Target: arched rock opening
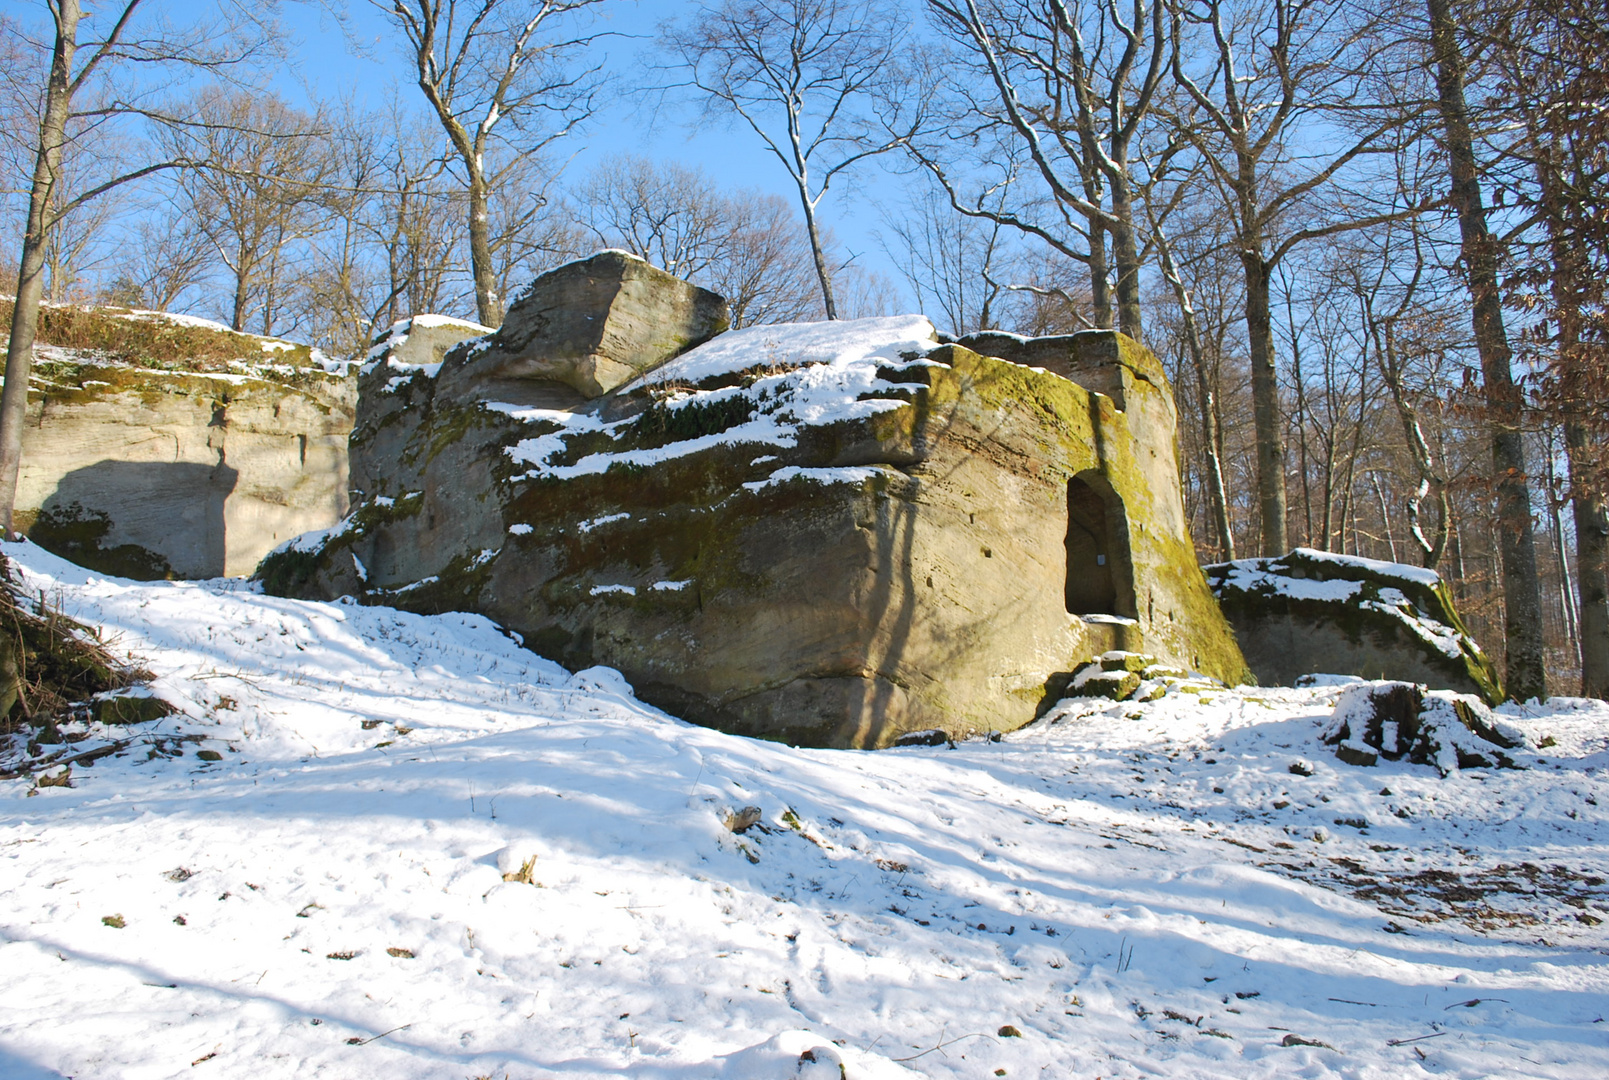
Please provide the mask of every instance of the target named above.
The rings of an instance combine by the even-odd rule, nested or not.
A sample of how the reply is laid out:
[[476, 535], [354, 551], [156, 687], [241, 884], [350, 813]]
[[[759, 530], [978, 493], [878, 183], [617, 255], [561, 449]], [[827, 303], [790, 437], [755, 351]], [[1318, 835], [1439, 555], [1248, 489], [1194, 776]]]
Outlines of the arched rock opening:
[[1079, 615], [1105, 614], [1135, 618], [1136, 609], [1126, 516], [1122, 502], [1105, 478], [1097, 472], [1088, 471], [1067, 481], [1068, 530], [1066, 536], [1066, 569], [1065, 602], [1067, 612]]

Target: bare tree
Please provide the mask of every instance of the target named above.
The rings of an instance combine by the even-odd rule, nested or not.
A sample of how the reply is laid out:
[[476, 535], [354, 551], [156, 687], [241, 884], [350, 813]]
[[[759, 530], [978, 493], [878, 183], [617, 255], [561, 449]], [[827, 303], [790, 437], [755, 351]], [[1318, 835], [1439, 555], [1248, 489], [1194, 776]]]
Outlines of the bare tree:
[[446, 161], [423, 123], [407, 118], [393, 102], [386, 127], [391, 134], [385, 143], [378, 197], [363, 220], [371, 244], [376, 245], [384, 262], [383, 289], [370, 303], [371, 332], [387, 327], [410, 313], [444, 312], [450, 302], [450, 284], [463, 231], [452, 227], [455, 220], [463, 220], [464, 192], [447, 184]]
[[1033, 168], [1070, 230], [961, 199], [934, 153], [922, 155], [923, 164], [946, 184], [959, 210], [1023, 230], [1050, 243], [1061, 255], [1089, 265], [1096, 324], [1111, 326], [1106, 240], [1111, 237], [1118, 328], [1138, 341], [1143, 339], [1140, 294], [1141, 242], [1136, 226], [1135, 195], [1130, 156], [1167, 67], [1170, 28], [1162, 3], [1139, 0], [1082, 5], [1056, 0], [1005, 0], [985, 6], [974, 0], [927, 0], [935, 19], [974, 56], [993, 92], [987, 103], [968, 110], [979, 123], [1008, 132], [1024, 145]]
[[[1431, 395], [1410, 386], [1408, 366], [1416, 355], [1423, 356], [1432, 351], [1416, 326], [1426, 314], [1419, 307], [1419, 295], [1428, 265], [1419, 231], [1410, 224], [1406, 230], [1412, 254], [1405, 281], [1387, 283], [1386, 276], [1395, 261], [1397, 230], [1388, 228], [1382, 236], [1380, 265], [1372, 275], [1363, 272], [1362, 259], [1347, 259], [1346, 286], [1357, 299], [1360, 319], [1378, 369], [1390, 393], [1415, 473], [1411, 494], [1406, 499], [1408, 527], [1422, 565], [1435, 570], [1444, 554], [1450, 533], [1451, 515], [1446, 476], [1427, 437], [1420, 402]], [[1426, 536], [1423, 503], [1426, 498], [1435, 499], [1436, 516], [1431, 535]]]
[[[725, 258], [711, 266], [705, 284], [728, 299], [734, 327], [820, 318], [823, 312], [812, 250], [799, 229], [797, 217], [782, 197], [745, 189], [726, 197], [731, 227]], [[833, 273], [840, 277], [845, 269], [840, 265]], [[825, 238], [831, 246], [830, 232]]]
[[[125, 117], [163, 118], [150, 101], [149, 92], [137, 85], [122, 86], [118, 94], [93, 95], [98, 85], [122, 70], [220, 70], [245, 62], [262, 38], [240, 33], [241, 23], [193, 18], [180, 30], [155, 22], [139, 31], [134, 28], [141, 0], [126, 0], [107, 9], [105, 19], [85, 28], [81, 0], [45, 0], [51, 23], [48, 71], [40, 98], [28, 207], [0, 408], [0, 527], [10, 536], [35, 339], [43, 290], [45, 258], [51, 235], [63, 217], [107, 192], [138, 179], [188, 164], [184, 159], [142, 160], [65, 200], [57, 198], [74, 120], [92, 121], [95, 129]], [[86, 58], [80, 58], [80, 34], [88, 29], [91, 38], [85, 44]], [[248, 20], [249, 28], [260, 31], [263, 27]]]
[[[1198, 322], [1192, 291], [1186, 283], [1174, 257], [1173, 246], [1161, 224], [1153, 219], [1151, 225], [1153, 245], [1158, 254], [1163, 275], [1174, 295], [1180, 314], [1184, 345], [1196, 383], [1209, 502], [1222, 559], [1235, 560], [1236, 552], [1223, 467], [1223, 445], [1217, 396]], [[1148, 200], [1147, 211], [1153, 210]]]
[[930, 301], [956, 335], [1000, 328], [1015, 297], [1007, 288], [1013, 277], [1014, 253], [1007, 250], [1006, 226], [1001, 221], [956, 214], [947, 196], [926, 187], [909, 193], [904, 210], [884, 212], [888, 234], [883, 245], [924, 309]]
[[673, 163], [652, 161], [636, 155], [616, 155], [602, 160], [576, 192], [580, 219], [598, 243], [632, 252], [669, 272], [690, 279], [704, 273], [712, 263], [724, 257], [730, 228], [722, 193], [708, 174]]
[[904, 145], [920, 122], [922, 93], [907, 94], [902, 72], [907, 34], [903, 12], [886, 0], [726, 0], [719, 6], [701, 5], [685, 24], [667, 24], [660, 35], [663, 48], [679, 59], [689, 83], [705, 95], [706, 115], [736, 117], [750, 128], [787, 171], [797, 190], [827, 318], [839, 318], [830, 262], [817, 212], [831, 185], [857, 163]]
[[490, 243], [498, 286], [502, 295], [509, 296], [519, 283], [526, 282], [560, 264], [584, 255], [589, 247], [581, 227], [561, 211], [563, 201], [556, 190], [557, 173], [541, 155], [531, 154], [512, 160], [498, 170], [503, 179], [490, 199]]
[[505, 302], [499, 287], [492, 233], [493, 194], [509, 181], [508, 170], [562, 137], [591, 112], [595, 69], [574, 69], [573, 57], [595, 39], [572, 25], [600, 0], [370, 0], [402, 33], [415, 66], [418, 85], [451, 144], [467, 195], [467, 231], [479, 322], [494, 327], [502, 323]]
[[184, 293], [203, 278], [214, 257], [211, 243], [189, 215], [170, 203], [165, 210], [135, 221], [125, 233], [113, 261], [112, 280], [105, 292], [105, 299], [112, 303], [159, 311], [169, 311]]
[[1506, 330], [1498, 278], [1500, 245], [1488, 226], [1465, 86], [1466, 64], [1450, 0], [1427, 0], [1430, 28], [1430, 58], [1435, 70], [1438, 109], [1452, 187], [1451, 200], [1460, 225], [1462, 260], [1472, 300], [1475, 343], [1480, 360], [1500, 523], [1506, 647], [1506, 690], [1519, 701], [1546, 696], [1540, 594], [1531, 510], [1531, 490], [1523, 437], [1524, 401], [1512, 374], [1512, 351]]
[[1603, 60], [1609, 41], [1609, 18], [1598, 4], [1576, 0], [1514, 0], [1487, 12], [1472, 13], [1475, 33], [1501, 71], [1488, 96], [1498, 118], [1499, 160], [1495, 184], [1514, 197], [1521, 217], [1510, 253], [1509, 302], [1539, 314], [1522, 345], [1531, 361], [1546, 365], [1539, 401], [1562, 430], [1576, 543], [1582, 694], [1609, 698], [1609, 420], [1603, 409], [1609, 398], [1609, 119], [1603, 107], [1609, 91]]
[[306, 268], [295, 288], [298, 323], [307, 339], [336, 356], [351, 356], [368, 345], [375, 332], [373, 312], [383, 279], [374, 238], [376, 219], [383, 214], [390, 140], [397, 136], [382, 114], [370, 114], [349, 100], [326, 111], [315, 149], [322, 161], [322, 186], [313, 192], [308, 216], [315, 218], [319, 229], [308, 245]]
[[576, 193], [576, 214], [597, 242], [632, 252], [671, 272], [717, 291], [728, 299], [734, 327], [818, 317], [821, 309], [812, 253], [797, 228], [797, 220], [781, 197], [747, 190], [725, 193], [705, 172], [672, 164], [625, 156], [607, 159], [597, 166]]
[[[1303, 241], [1378, 224], [1394, 215], [1359, 211], [1351, 200], [1335, 198], [1337, 178], [1360, 159], [1390, 151], [1408, 135], [1404, 114], [1394, 108], [1368, 108], [1378, 55], [1358, 43], [1364, 34], [1339, 22], [1336, 0], [1265, 0], [1251, 11], [1221, 0], [1180, 0], [1173, 13], [1173, 75], [1185, 98], [1171, 115], [1178, 137], [1189, 142], [1205, 161], [1234, 225], [1234, 241], [1246, 280], [1246, 322], [1251, 354], [1263, 555], [1279, 555], [1288, 549], [1285, 453], [1270, 303], [1272, 275], [1284, 257]], [[1206, 38], [1199, 63], [1191, 49], [1198, 36]], [[1316, 142], [1327, 148], [1317, 153], [1296, 148]]]
[[73, 202], [77, 194], [97, 184], [104, 175], [83, 168], [82, 156], [75, 155], [64, 160], [62, 181], [53, 189], [51, 210], [56, 218], [56, 224], [49, 234], [45, 248], [44, 269], [47, 280], [44, 296], [50, 303], [63, 304], [87, 296], [86, 284], [96, 265], [106, 261], [105, 232], [116, 211], [109, 202], [102, 200], [80, 203], [67, 212], [61, 212], [65, 205]]
[[273, 96], [242, 91], [210, 91], [198, 96], [186, 126], [163, 133], [170, 156], [209, 163], [181, 174], [177, 187], [181, 206], [207, 237], [232, 280], [226, 314], [233, 329], [243, 332], [255, 314], [263, 334], [275, 333], [275, 320], [284, 297], [284, 282], [293, 245], [322, 226], [321, 201], [335, 166], [322, 119], [304, 115]]

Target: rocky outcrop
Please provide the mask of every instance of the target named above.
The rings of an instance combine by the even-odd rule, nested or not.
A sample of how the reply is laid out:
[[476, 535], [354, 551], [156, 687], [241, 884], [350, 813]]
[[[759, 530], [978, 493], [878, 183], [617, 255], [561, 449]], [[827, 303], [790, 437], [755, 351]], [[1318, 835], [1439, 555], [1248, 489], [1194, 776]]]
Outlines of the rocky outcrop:
[[673, 356], [727, 328], [731, 319], [725, 301], [718, 295], [684, 281], [626, 252], [606, 251], [544, 274], [516, 296], [499, 331], [475, 349], [464, 352], [441, 374], [440, 393], [457, 400], [485, 399], [526, 404], [522, 397], [536, 387], [552, 394], [556, 384], [574, 391], [582, 400], [600, 397], [668, 357]]
[[1299, 548], [1282, 557], [1240, 560], [1207, 567], [1207, 576], [1259, 682], [1268, 685], [1292, 685], [1305, 674], [1324, 673], [1406, 681], [1478, 696], [1494, 704], [1503, 698], [1498, 672], [1463, 625], [1446, 585], [1433, 570]]
[[[249, 573], [268, 550], [292, 536], [339, 521], [347, 510], [346, 444], [354, 414], [356, 388], [344, 365], [324, 361], [304, 346], [231, 332], [212, 324], [147, 313], [76, 309], [65, 329], [60, 309], [52, 311], [58, 344], [41, 344], [30, 389], [15, 521], [36, 543], [91, 569], [135, 578], [198, 578]], [[61, 340], [91, 343], [95, 348], [64, 347]]]
[[[436, 376], [364, 376], [352, 468], [376, 479], [345, 524], [277, 551], [259, 571], [269, 591], [321, 598], [344, 594], [421, 611], [476, 610], [496, 619], [537, 652], [577, 669], [600, 663], [621, 669], [642, 697], [685, 718], [734, 732], [815, 745], [883, 747], [909, 732], [939, 730], [949, 736], [1019, 727], [1061, 696], [1078, 664], [1118, 649], [1142, 650], [1175, 667], [1240, 682], [1246, 666], [1195, 562], [1179, 496], [1170, 397], [1157, 361], [1132, 341], [1110, 333], [1079, 335], [1058, 346], [1123, 390], [1125, 404], [1056, 375], [940, 342], [925, 318], [908, 317], [733, 330], [671, 359], [703, 322], [688, 317], [673, 335], [656, 326], [660, 363], [642, 340], [618, 352], [640, 358], [646, 373], [594, 399], [558, 379], [506, 375], [512, 370], [552, 373], [542, 332], [522, 339], [523, 365], [479, 382], [462, 375], [504, 347], [496, 337], [455, 347]], [[618, 309], [606, 291], [591, 314], [608, 325]], [[553, 351], [569, 353], [567, 334], [555, 332]], [[508, 323], [524, 324], [516, 302]]]

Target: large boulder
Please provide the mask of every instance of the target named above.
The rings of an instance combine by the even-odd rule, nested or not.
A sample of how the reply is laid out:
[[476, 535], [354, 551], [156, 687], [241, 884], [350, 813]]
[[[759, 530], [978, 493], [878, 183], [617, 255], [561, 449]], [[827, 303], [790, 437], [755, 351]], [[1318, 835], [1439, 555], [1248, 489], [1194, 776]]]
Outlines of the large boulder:
[[544, 274], [516, 296], [499, 331], [475, 349], [459, 352], [440, 376], [440, 393], [451, 397], [508, 400], [543, 382], [562, 384], [586, 399], [598, 398], [656, 364], [728, 328], [730, 318], [726, 302], [717, 294], [690, 284], [624, 251], [605, 251]]
[[347, 443], [354, 419], [356, 380], [344, 362], [329, 361], [304, 345], [239, 333], [202, 320], [125, 309], [46, 306], [30, 385], [14, 521], [32, 540], [62, 556], [101, 572], [136, 578], [199, 578], [250, 573], [270, 549], [292, 537], [339, 522], [348, 510]]
[[1324, 673], [1406, 681], [1478, 696], [1494, 704], [1503, 698], [1498, 672], [1462, 624], [1447, 586], [1432, 569], [1298, 548], [1283, 557], [1237, 560], [1206, 567], [1208, 579], [1258, 681], [1266, 685], [1292, 685], [1305, 674]]
[[366, 383], [352, 447], [355, 473], [376, 477], [343, 527], [293, 544], [266, 560], [260, 573], [269, 591], [325, 598], [343, 593], [421, 611], [476, 610], [498, 620], [537, 652], [577, 669], [600, 663], [621, 669], [642, 697], [688, 719], [735, 732], [814, 745], [881, 747], [914, 730], [956, 735], [1018, 727], [1059, 698], [1080, 663], [1118, 649], [1142, 650], [1173, 666], [1240, 682], [1246, 666], [1195, 562], [1179, 496], [1172, 423], [1130, 425], [1130, 416], [1171, 416], [1160, 368], [1138, 345], [1113, 333], [1083, 335], [1071, 346], [1157, 372], [1158, 382], [1134, 379], [1127, 413], [1113, 399], [1058, 376], [940, 342], [925, 318], [907, 317], [752, 328], [723, 334], [592, 401], [549, 378], [502, 385], [508, 396], [464, 396], [445, 376], [491, 346], [471, 341], [449, 353], [436, 380], [419, 371], [399, 385]]

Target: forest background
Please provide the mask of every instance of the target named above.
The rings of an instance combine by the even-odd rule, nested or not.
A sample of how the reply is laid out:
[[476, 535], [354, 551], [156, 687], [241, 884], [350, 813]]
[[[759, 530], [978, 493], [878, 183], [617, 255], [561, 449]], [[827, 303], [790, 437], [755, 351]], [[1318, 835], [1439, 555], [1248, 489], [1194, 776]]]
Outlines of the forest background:
[[1609, 15], [1589, 0], [1245, 0], [350, 0], [347, 4], [7, 1], [0, 9], [0, 223], [9, 243], [0, 292], [16, 295], [0, 433], [0, 502], [10, 503], [21, 405], [38, 304], [103, 303], [198, 315], [353, 357], [397, 318], [430, 311], [498, 324], [506, 298], [542, 271], [603, 246], [625, 248], [730, 298], [737, 325], [921, 310], [952, 335], [990, 328], [1038, 335], [1114, 326], [1144, 341], [1166, 364], [1178, 400], [1185, 499], [1203, 562], [1308, 547], [1432, 566], [1444, 575], [1477, 638], [1505, 665], [1511, 694], [1609, 693], [1606, 281], [1609, 273]]

